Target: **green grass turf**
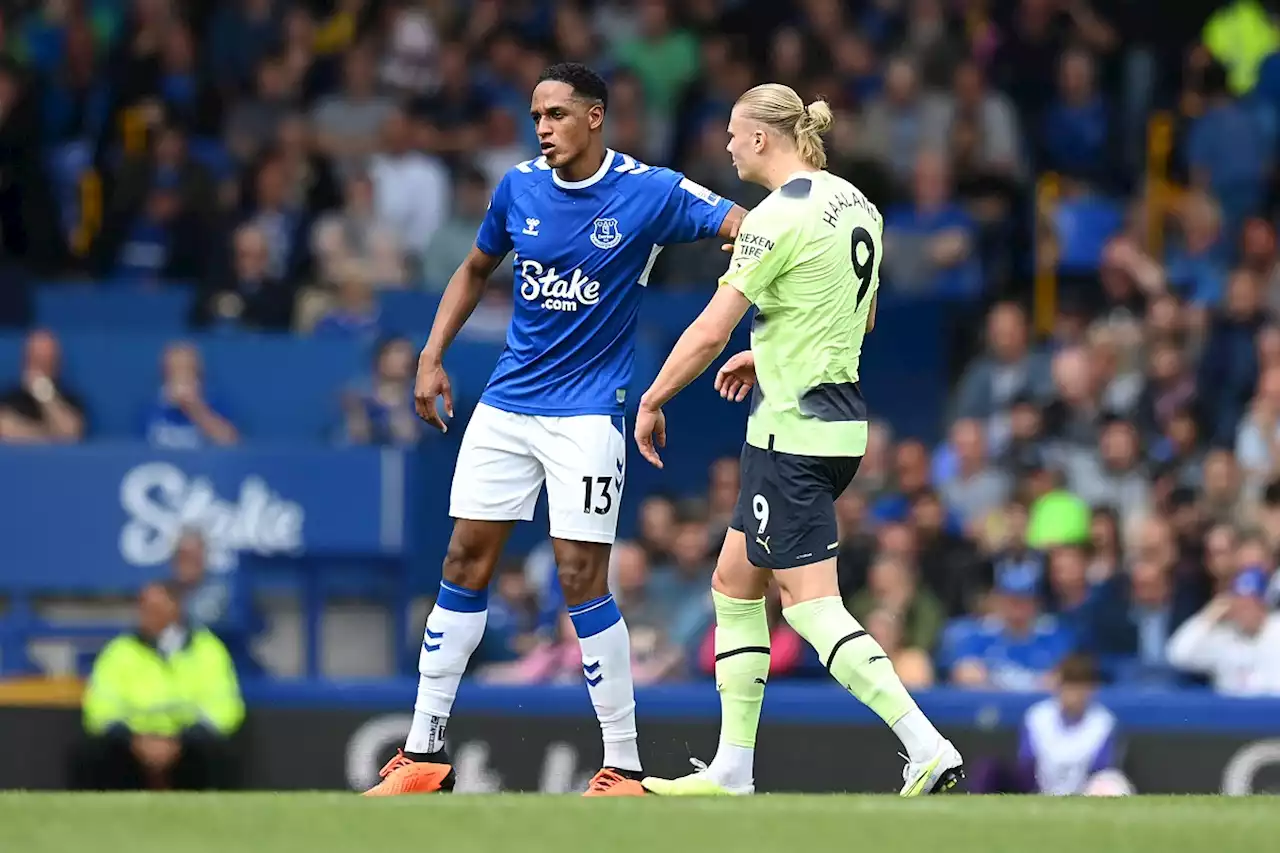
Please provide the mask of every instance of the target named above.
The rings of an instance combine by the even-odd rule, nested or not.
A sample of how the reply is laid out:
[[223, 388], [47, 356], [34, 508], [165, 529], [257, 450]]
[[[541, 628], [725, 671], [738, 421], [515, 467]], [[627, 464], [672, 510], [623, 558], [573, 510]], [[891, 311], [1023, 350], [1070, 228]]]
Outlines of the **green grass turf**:
[[0, 851], [19, 853], [187, 853], [390, 851], [413, 853], [579, 853], [677, 853], [855, 851], [870, 853], [1194, 853], [1241, 853], [1279, 848], [1280, 804], [1275, 798], [1153, 797], [1110, 799], [951, 796], [905, 800], [887, 796], [762, 796], [727, 799], [586, 799], [568, 796], [506, 795], [368, 799], [333, 793], [208, 795], [156, 794], [123, 795], [0, 793]]

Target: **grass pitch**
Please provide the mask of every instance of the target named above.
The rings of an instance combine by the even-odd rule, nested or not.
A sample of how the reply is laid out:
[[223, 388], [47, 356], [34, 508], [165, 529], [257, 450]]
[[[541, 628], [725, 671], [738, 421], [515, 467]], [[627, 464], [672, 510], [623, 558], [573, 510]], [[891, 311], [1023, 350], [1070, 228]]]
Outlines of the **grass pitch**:
[[327, 853], [392, 850], [440, 853], [722, 853], [840, 851], [895, 853], [1212, 853], [1274, 849], [1280, 834], [1280, 802], [1274, 798], [1150, 797], [1111, 799], [952, 796], [904, 800], [887, 796], [764, 795], [727, 799], [585, 799], [571, 796], [507, 795], [363, 799], [351, 794], [146, 794], [124, 795], [0, 793], [0, 851], [16, 853], [286, 853]]

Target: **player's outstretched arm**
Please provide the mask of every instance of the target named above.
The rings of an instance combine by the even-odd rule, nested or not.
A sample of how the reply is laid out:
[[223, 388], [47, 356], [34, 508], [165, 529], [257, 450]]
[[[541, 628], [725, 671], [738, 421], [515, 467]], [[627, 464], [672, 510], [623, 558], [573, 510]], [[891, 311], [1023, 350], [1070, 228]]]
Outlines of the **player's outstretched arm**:
[[647, 179], [667, 193], [658, 215], [658, 228], [655, 243], [666, 245], [694, 242], [716, 236], [731, 242], [735, 239], [748, 211], [744, 208], [677, 172], [666, 169], [659, 169], [653, 172], [646, 172]]
[[436, 400], [443, 397], [445, 414], [452, 419], [453, 407], [451, 387], [442, 364], [444, 354], [475, 309], [482, 297], [488, 278], [502, 259], [474, 247], [450, 279], [437, 310], [427, 342], [420, 355], [415, 390], [415, 405], [418, 415], [428, 423], [444, 432], [447, 427], [437, 408]]
[[663, 467], [656, 449], [665, 443], [665, 422], [661, 412], [662, 406], [706, 370], [725, 348], [734, 330], [752, 304], [739, 290], [731, 286], [720, 286], [705, 309], [683, 333], [657, 376], [640, 401], [635, 431], [636, 441], [642, 455], [655, 466]]
[[731, 252], [742, 223], [747, 213], [746, 209], [735, 203], [720, 225], [718, 236], [729, 241], [721, 247], [724, 251]]

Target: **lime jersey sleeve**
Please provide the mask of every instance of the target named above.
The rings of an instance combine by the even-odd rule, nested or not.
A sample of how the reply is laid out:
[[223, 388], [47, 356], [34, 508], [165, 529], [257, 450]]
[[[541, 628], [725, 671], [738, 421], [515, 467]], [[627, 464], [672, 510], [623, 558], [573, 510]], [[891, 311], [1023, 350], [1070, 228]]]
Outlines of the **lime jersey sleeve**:
[[790, 218], [767, 200], [746, 215], [735, 240], [733, 255], [728, 269], [721, 279], [719, 284], [733, 287], [754, 303], [773, 286], [776, 279], [791, 266], [801, 228], [794, 216]]

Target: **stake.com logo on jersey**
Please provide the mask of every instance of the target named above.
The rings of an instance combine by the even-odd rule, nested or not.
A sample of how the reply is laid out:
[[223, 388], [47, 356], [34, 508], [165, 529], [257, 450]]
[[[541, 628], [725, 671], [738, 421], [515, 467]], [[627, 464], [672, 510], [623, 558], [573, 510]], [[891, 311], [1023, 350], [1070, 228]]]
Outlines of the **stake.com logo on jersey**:
[[521, 262], [521, 276], [520, 293], [523, 298], [531, 302], [540, 300], [543, 308], [551, 310], [574, 312], [581, 306], [597, 305], [600, 297], [600, 282], [591, 279], [578, 269], [574, 268], [567, 278], [559, 274], [555, 267], [546, 269], [536, 260], [526, 259]]

